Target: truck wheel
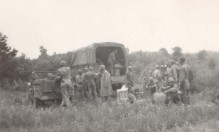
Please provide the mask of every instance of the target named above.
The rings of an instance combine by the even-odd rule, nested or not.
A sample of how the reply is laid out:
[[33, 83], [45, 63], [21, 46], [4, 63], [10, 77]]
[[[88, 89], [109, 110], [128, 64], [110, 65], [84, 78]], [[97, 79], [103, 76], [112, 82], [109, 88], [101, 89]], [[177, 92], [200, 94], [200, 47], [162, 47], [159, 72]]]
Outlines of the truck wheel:
[[38, 108], [40, 106], [41, 102], [41, 100], [37, 98], [34, 98], [33, 105], [34, 103], [34, 107]]

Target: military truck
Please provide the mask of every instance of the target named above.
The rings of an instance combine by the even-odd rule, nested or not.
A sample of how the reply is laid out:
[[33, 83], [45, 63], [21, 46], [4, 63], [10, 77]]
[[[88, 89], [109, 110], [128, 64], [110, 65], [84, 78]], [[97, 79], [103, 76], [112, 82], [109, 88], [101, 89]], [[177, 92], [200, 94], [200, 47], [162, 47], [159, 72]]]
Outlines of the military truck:
[[30, 86], [31, 84], [31, 89], [32, 91], [29, 96], [32, 96], [33, 102], [32, 102], [35, 107], [37, 108], [41, 106], [45, 106], [49, 104], [47, 103], [55, 103], [53, 102], [60, 103], [62, 99], [62, 97], [60, 88], [61, 84], [61, 81], [54, 81], [54, 78], [48, 76], [48, 73], [55, 73], [57, 72], [43, 71], [38, 71], [34, 72], [34, 75], [38, 77], [32, 80]]
[[111, 79], [113, 90], [115, 90], [121, 88], [124, 83], [125, 76], [127, 68], [127, 53], [125, 48], [123, 44], [111, 42], [103, 42], [101, 43], [95, 43], [86, 47], [79, 49], [73, 52], [72, 62], [71, 66], [73, 75], [74, 77], [76, 74], [78, 69], [85, 68], [91, 66], [93, 67], [95, 72], [98, 72], [99, 67], [101, 64], [105, 65], [107, 70], [109, 69], [107, 62], [109, 54], [116, 49], [118, 50], [116, 57], [119, 63], [115, 65], [117, 65], [119, 67], [115, 67], [115, 72], [118, 72], [112, 76], [111, 75]]

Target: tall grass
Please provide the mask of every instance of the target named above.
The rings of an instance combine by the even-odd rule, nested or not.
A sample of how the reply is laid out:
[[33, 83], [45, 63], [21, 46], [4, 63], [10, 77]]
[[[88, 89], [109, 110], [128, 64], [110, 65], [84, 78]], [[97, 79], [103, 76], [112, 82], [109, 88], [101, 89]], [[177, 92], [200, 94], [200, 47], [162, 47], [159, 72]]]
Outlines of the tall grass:
[[163, 106], [158, 106], [148, 103], [144, 101], [140, 101], [133, 104], [118, 104], [114, 102], [100, 104], [82, 103], [76, 106], [69, 108], [62, 108], [62, 107], [43, 109], [36, 109], [31, 106], [27, 105], [16, 105], [10, 104], [3, 102], [0, 103], [0, 129], [11, 131], [24, 132], [22, 131], [35, 132], [73, 132], [71, 131], [80, 132], [88, 132], [92, 131], [99, 132], [138, 132], [136, 131], [143, 132], [150, 131], [155, 132], [164, 131], [181, 131], [187, 129], [191, 130], [191, 131], [199, 129], [199, 125], [205, 126], [205, 123], [211, 121], [210, 124], [214, 124], [212, 122], [219, 119], [219, 107], [208, 101], [203, 100], [202, 95], [197, 95], [192, 97], [193, 105], [189, 106], [173, 106], [169, 107]]

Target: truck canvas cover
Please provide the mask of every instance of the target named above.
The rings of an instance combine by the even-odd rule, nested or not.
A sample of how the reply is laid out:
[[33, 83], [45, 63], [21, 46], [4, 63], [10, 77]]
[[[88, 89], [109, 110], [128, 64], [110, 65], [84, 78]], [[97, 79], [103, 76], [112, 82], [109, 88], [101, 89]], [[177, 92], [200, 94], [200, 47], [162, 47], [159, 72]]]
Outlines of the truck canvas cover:
[[73, 52], [72, 62], [72, 66], [75, 66], [89, 64], [95, 64], [96, 62], [96, 49], [99, 47], [118, 47], [122, 48], [123, 52], [126, 53], [125, 50], [124, 46], [122, 44], [110, 42], [105, 42], [103, 43], [95, 43], [86, 47], [80, 49], [75, 51], [76, 52]]

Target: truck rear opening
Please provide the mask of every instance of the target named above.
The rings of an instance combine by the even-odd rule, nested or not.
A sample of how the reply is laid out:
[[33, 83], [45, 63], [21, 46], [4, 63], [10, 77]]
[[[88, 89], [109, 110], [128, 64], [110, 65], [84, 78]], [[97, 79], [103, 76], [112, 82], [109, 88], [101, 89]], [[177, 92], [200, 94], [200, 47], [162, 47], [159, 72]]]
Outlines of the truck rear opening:
[[126, 70], [126, 61], [125, 54], [121, 47], [109, 46], [105, 47], [98, 47], [96, 50], [96, 61], [97, 65], [105, 65], [108, 72], [109, 72], [109, 67], [107, 62], [109, 54], [116, 49], [118, 50], [118, 53], [116, 55], [116, 59], [118, 62], [119, 63], [115, 65], [120, 65], [121, 67], [120, 69], [119, 67], [119, 72], [117, 72], [116, 68], [114, 69], [116, 73], [115, 72], [112, 76], [111, 74], [111, 78], [112, 86], [114, 91], [121, 88], [124, 83]]
[[98, 65], [101, 65], [102, 64], [106, 66], [106, 68], [109, 72], [108, 68], [109, 69], [108, 63], [107, 62], [109, 54], [116, 49], [118, 50], [118, 53], [116, 54], [116, 58], [119, 63], [122, 67], [120, 70], [120, 75], [116, 75], [119, 76], [124, 76], [126, 72], [126, 63], [125, 59], [126, 61], [124, 54], [125, 54], [122, 49], [121, 47], [112, 47], [108, 46], [110, 47], [106, 46], [108, 47], [98, 47], [96, 50], [96, 61]]

